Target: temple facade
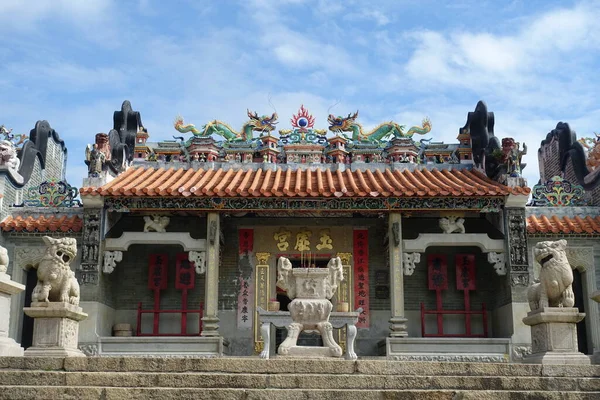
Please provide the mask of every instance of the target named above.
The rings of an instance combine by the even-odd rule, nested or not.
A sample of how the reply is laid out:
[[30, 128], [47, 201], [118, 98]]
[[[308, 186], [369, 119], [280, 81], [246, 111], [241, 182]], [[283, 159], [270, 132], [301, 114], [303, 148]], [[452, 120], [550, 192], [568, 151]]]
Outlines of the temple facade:
[[[539, 150], [541, 181], [531, 191], [522, 175], [522, 156], [528, 149], [511, 139], [494, 136], [494, 116], [481, 101], [458, 130], [456, 143], [435, 142], [435, 130], [428, 118], [410, 129], [391, 121], [368, 130], [359, 123], [358, 112], [319, 121], [302, 105], [285, 128], [275, 129], [279, 116], [247, 112], [248, 120], [239, 131], [218, 120], [198, 127], [177, 116], [175, 140], [153, 141], [140, 116], [127, 100], [113, 116], [113, 130], [96, 134], [85, 153], [88, 174], [78, 191], [65, 181], [66, 146], [44, 120], [26, 138], [16, 137], [5, 127], [4, 160], [0, 167], [1, 245], [9, 251], [11, 278], [27, 287], [12, 304], [10, 336], [26, 348], [31, 344], [32, 322], [21, 310], [30, 303], [37, 265], [44, 251], [42, 236], [76, 238], [78, 255], [72, 264], [81, 288], [81, 306], [89, 317], [79, 323], [79, 348], [88, 355], [130, 355], [267, 356], [275, 353], [288, 332], [275, 322], [278, 314], [284, 322], [292, 296], [281, 282], [278, 266], [284, 259], [296, 271], [326, 268], [339, 257], [343, 277], [332, 296], [334, 337], [346, 357], [383, 356], [397, 360], [518, 361], [531, 350], [531, 333], [522, 321], [528, 310], [527, 288], [536, 278], [540, 268], [532, 253], [537, 242], [564, 238], [568, 241], [567, 255], [575, 271], [576, 304], [587, 316], [578, 327], [580, 351], [591, 356], [600, 352], [600, 308], [590, 297], [600, 285], [600, 187], [595, 160], [597, 139], [574, 141], [575, 135], [562, 123], [545, 138]], [[323, 345], [321, 335], [303, 331], [297, 340], [300, 345]]]

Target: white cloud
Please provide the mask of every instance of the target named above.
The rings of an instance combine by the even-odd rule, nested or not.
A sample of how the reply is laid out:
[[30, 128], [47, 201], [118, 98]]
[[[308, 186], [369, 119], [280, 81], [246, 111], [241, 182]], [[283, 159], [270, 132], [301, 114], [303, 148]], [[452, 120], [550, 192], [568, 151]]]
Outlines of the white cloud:
[[[571, 9], [561, 9], [549, 12], [531, 20], [526, 20], [527, 25], [517, 26], [514, 33], [500, 34], [461, 32], [442, 33], [429, 31], [416, 32], [410, 35], [418, 44], [406, 67], [406, 71], [415, 79], [427, 79], [457, 86], [473, 88], [474, 82], [478, 85], [484, 82], [495, 84], [507, 79], [520, 82], [534, 78], [539, 70], [564, 67], [562, 56], [566, 56], [586, 48], [598, 49], [600, 34], [597, 24], [600, 13], [596, 8], [581, 6]], [[468, 75], [472, 79], [465, 79]]]
[[4, 23], [12, 25], [10, 21], [15, 21], [14, 26], [18, 26], [29, 25], [40, 20], [50, 17], [82, 22], [104, 19], [112, 4], [112, 0], [98, 0], [88, 1], [66, 0], [37, 0], [33, 1], [11, 0], [2, 0], [0, 3], [0, 17]]

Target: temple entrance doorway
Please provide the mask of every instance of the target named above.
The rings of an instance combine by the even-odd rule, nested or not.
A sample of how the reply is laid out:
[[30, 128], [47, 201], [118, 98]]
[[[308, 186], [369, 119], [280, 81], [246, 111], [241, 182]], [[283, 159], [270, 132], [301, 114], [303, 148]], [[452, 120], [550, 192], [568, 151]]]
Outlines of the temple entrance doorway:
[[[23, 315], [22, 329], [21, 340], [21, 346], [25, 349], [32, 346], [33, 334], [34, 319], [24, 314]], [[32, 294], [33, 290], [37, 284], [37, 269], [30, 267], [26, 273], [26, 279], [25, 300], [24, 304], [27, 308], [31, 304]]]
[[[586, 313], [585, 306], [585, 301], [583, 283], [583, 278], [581, 272], [577, 269], [573, 269], [573, 276], [574, 280], [572, 285], [575, 296], [575, 303], [574, 307], [578, 308], [579, 312]], [[577, 334], [578, 348], [579, 352], [584, 354], [588, 354], [587, 331], [586, 322], [587, 318], [585, 318], [577, 324]]]

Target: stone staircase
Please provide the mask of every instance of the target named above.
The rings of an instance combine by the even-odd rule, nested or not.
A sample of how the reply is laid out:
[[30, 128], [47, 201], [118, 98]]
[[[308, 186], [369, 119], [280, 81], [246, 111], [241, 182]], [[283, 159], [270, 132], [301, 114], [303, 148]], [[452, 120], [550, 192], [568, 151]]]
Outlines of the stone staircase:
[[301, 359], [215, 358], [209, 359], [191, 358], [101, 357], [73, 358], [50, 358], [0, 357], [0, 399], [24, 400], [29, 399], [126, 400], [149, 399], [181, 400], [190, 399], [287, 399], [432, 399], [600, 399], [600, 366], [549, 366], [516, 364], [421, 362], [405, 362], [368, 359], [353, 361], [322, 359], [305, 360]]

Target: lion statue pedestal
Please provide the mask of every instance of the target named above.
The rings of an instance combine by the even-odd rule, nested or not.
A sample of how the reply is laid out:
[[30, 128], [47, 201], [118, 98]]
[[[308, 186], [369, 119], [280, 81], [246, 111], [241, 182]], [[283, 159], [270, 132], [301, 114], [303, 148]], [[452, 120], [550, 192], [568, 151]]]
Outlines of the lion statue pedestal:
[[43, 239], [47, 247], [44, 255], [37, 267], [37, 274], [38, 282], [32, 293], [32, 306], [24, 308], [24, 313], [34, 319], [33, 345], [24, 352], [25, 356], [59, 357], [76, 356], [86, 356], [78, 348], [78, 335], [79, 321], [84, 320], [88, 316], [79, 305], [80, 295], [79, 286], [73, 272], [70, 268], [70, 264], [77, 254], [77, 244], [75, 239], [71, 238], [54, 239], [46, 236]]
[[531, 310], [523, 320], [525, 324], [531, 327], [532, 343], [532, 354], [524, 357], [523, 362], [527, 363], [550, 364], [591, 364], [589, 357], [578, 351], [576, 324], [585, 317], [585, 313], [580, 313], [578, 309], [574, 307], [574, 296], [572, 287], [573, 275], [571, 267], [567, 259], [565, 251], [567, 243], [564, 239], [557, 241], [548, 241], [537, 243], [534, 249], [534, 255], [541, 268], [538, 282], [529, 287], [527, 295]]
[[11, 280], [10, 276], [6, 273], [9, 261], [7, 251], [4, 247], [0, 246], [0, 315], [8, 316], [0, 319], [0, 356], [23, 356], [23, 348], [13, 339], [8, 337], [10, 324], [11, 306], [11, 298], [13, 294], [17, 294], [25, 290], [25, 286]]

